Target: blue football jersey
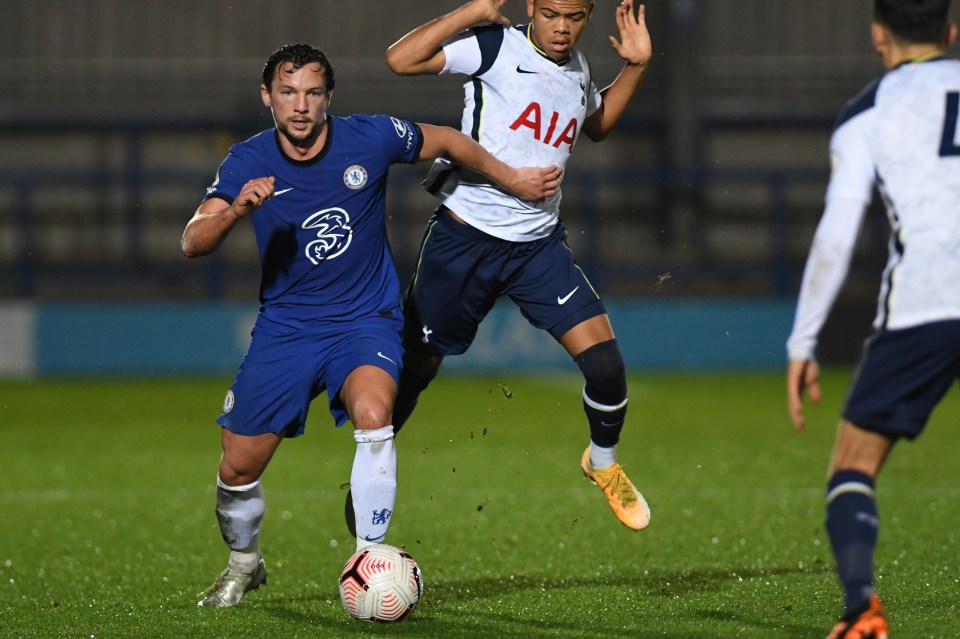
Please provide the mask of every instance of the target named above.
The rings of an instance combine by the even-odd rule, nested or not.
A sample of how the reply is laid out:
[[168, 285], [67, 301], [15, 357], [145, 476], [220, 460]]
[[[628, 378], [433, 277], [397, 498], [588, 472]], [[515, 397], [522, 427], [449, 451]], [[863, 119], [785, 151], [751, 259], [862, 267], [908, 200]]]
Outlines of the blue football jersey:
[[364, 316], [392, 314], [399, 317], [399, 284], [388, 243], [385, 225], [385, 190], [390, 164], [416, 162], [422, 143], [422, 133], [416, 124], [387, 116], [356, 115], [349, 117], [329, 117], [326, 145], [316, 157], [305, 161], [292, 160], [281, 151], [276, 129], [270, 129], [232, 147], [207, 192], [206, 199], [216, 197], [232, 203], [246, 182], [254, 178], [275, 177], [275, 194], [250, 216], [255, 231], [263, 273], [260, 288], [261, 312], [271, 319], [302, 329], [326, 321], [351, 321]]

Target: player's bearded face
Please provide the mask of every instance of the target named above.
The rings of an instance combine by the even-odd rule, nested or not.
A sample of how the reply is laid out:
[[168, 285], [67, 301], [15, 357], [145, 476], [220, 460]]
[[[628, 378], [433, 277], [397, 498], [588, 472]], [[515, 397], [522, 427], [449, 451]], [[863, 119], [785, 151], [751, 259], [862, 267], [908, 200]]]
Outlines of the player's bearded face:
[[326, 85], [322, 68], [319, 64], [310, 64], [295, 70], [289, 62], [279, 66], [269, 91], [262, 91], [265, 105], [271, 108], [278, 131], [291, 142], [296, 145], [306, 145], [316, 140], [326, 119], [326, 113], [332, 94], [326, 90]]
[[527, 10], [533, 24], [532, 38], [535, 44], [553, 60], [562, 60], [569, 57], [571, 49], [579, 39], [591, 15], [593, 4], [588, 0], [527, 0]]

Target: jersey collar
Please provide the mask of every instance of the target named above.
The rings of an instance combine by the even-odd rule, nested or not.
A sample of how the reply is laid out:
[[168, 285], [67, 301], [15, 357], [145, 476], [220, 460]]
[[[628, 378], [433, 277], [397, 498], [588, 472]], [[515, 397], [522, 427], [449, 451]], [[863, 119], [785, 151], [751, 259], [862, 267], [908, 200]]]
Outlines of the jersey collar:
[[921, 63], [948, 59], [946, 55], [941, 51], [936, 51], [927, 54], [904, 60], [897, 64], [894, 68], [899, 68], [906, 65], [917, 63]]
[[295, 166], [309, 166], [315, 164], [324, 158], [330, 148], [333, 136], [333, 126], [334, 118], [328, 116], [326, 125], [327, 129], [326, 134], [326, 138], [322, 147], [318, 153], [312, 158], [305, 160], [299, 160], [291, 157], [284, 151], [280, 141], [280, 132], [274, 127], [274, 140], [279, 154], [289, 163]]

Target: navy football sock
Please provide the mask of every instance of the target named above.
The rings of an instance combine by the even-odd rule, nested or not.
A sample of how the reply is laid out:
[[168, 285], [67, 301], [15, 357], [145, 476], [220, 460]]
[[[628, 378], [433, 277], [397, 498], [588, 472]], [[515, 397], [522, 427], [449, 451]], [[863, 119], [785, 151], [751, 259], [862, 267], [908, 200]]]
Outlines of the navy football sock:
[[595, 446], [602, 448], [615, 448], [619, 440], [625, 417], [627, 402], [627, 388], [624, 364], [616, 340], [614, 339], [593, 346], [576, 356], [574, 360], [584, 375], [583, 406], [590, 427], [591, 441]]
[[839, 470], [830, 478], [827, 489], [826, 506], [826, 525], [836, 561], [837, 574], [845, 592], [845, 606], [848, 611], [875, 592], [873, 577], [873, 556], [878, 536], [879, 520], [874, 494], [874, 480], [862, 472], [851, 470]]
[[395, 436], [412, 414], [417, 405], [421, 394], [436, 376], [436, 372], [426, 377], [417, 376], [405, 369], [401, 374], [397, 397], [396, 397], [393, 410], [393, 418], [394, 434]]

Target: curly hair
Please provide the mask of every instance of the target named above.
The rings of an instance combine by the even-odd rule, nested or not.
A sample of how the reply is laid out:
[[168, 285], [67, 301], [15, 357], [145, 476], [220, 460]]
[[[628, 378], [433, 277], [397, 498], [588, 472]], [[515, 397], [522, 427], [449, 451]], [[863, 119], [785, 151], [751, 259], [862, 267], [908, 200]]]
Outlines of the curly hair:
[[335, 83], [334, 70], [324, 53], [316, 47], [300, 43], [284, 45], [269, 56], [265, 64], [262, 73], [263, 84], [269, 89], [279, 66], [284, 63], [290, 63], [295, 71], [311, 63], [319, 63], [323, 70], [326, 92], [334, 90]]

